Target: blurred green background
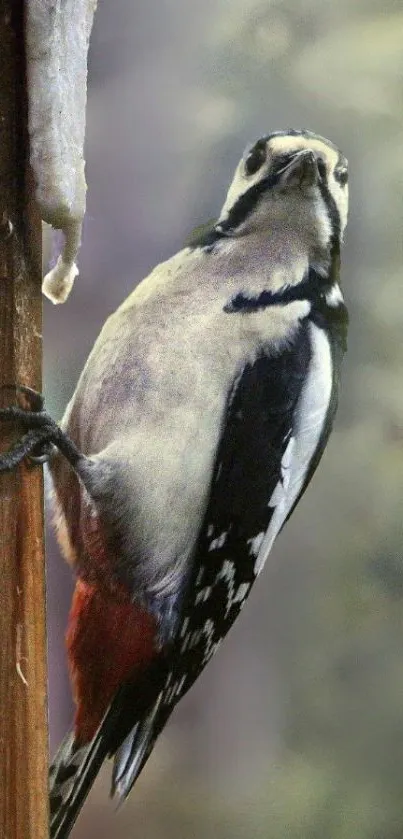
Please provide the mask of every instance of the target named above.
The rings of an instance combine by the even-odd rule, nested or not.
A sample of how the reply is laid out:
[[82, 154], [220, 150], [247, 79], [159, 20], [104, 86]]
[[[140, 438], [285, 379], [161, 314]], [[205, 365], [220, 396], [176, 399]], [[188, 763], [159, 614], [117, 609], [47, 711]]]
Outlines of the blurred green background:
[[[99, 0], [91, 46], [87, 141], [88, 207], [78, 281], [67, 304], [54, 308], [45, 301], [46, 397], [50, 411], [60, 417], [103, 320], [154, 265], [177, 250], [191, 229], [216, 213], [245, 144], [274, 129], [305, 126], [332, 139], [350, 159], [350, 218], [343, 255], [342, 280], [351, 318], [350, 337], [337, 424], [318, 474], [276, 546], [240, 620], [191, 693], [182, 700], [128, 802], [117, 814], [108, 799], [109, 767], [101, 774], [72, 837], [81, 839], [227, 839], [400, 839], [403, 835], [403, 545], [402, 234], [403, 155], [402, 150], [403, 6], [392, 0], [269, 0], [159, 0]], [[62, 640], [72, 582], [49, 532], [50, 721], [53, 751], [72, 715]]]

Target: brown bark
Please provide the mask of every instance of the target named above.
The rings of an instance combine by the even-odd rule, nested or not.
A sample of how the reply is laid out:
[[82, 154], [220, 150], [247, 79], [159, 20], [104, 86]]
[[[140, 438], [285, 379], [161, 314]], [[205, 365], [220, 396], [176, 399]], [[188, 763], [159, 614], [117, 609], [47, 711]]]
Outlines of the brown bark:
[[[48, 835], [48, 766], [44, 562], [43, 543], [43, 482], [40, 468], [23, 464], [15, 473], [0, 476], [0, 836], [9, 839], [45, 839]], [[0, 385], [25, 384], [37, 389], [41, 388], [41, 226], [32, 197], [32, 187], [27, 170], [28, 146], [23, 22], [24, 0], [0, 0]], [[1, 449], [7, 447], [22, 431], [0, 424]], [[1, 407], [16, 403], [16, 396], [12, 389], [0, 390]]]

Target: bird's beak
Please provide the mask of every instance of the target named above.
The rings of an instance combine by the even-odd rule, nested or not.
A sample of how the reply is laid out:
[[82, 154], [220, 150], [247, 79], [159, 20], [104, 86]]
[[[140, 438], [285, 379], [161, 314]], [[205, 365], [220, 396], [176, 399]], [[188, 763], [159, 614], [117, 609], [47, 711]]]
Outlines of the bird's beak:
[[317, 182], [318, 177], [317, 160], [312, 150], [304, 149], [295, 153], [289, 163], [281, 170], [277, 173], [280, 177], [280, 183], [289, 185], [310, 186]]

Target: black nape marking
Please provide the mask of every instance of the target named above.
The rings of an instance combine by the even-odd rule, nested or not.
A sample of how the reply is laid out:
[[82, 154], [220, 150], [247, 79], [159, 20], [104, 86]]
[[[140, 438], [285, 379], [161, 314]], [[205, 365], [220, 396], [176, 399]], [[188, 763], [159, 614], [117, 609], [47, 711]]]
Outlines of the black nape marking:
[[296, 301], [302, 301], [307, 300], [315, 305], [334, 284], [335, 280], [331, 273], [324, 277], [318, 274], [314, 269], [310, 268], [305, 278], [299, 284], [292, 286], [285, 286], [277, 291], [266, 290], [253, 297], [248, 296], [240, 292], [225, 305], [223, 311], [226, 313], [252, 313], [273, 305], [284, 305]]
[[[303, 281], [296, 286], [287, 286], [275, 292], [265, 290], [254, 297], [250, 297], [241, 292], [234, 297], [224, 306], [223, 311], [229, 314], [240, 313], [245, 315], [257, 312], [267, 307], [278, 305], [284, 305], [298, 300], [302, 301], [306, 300], [311, 303], [311, 310], [308, 316], [311, 321], [327, 332], [328, 336], [335, 343], [343, 355], [347, 348], [347, 337], [349, 317], [347, 308], [343, 301], [338, 302], [336, 306], [327, 304], [326, 293], [338, 283], [338, 261], [334, 260], [328, 276], [323, 278], [312, 267]], [[342, 362], [338, 355], [338, 363]]]

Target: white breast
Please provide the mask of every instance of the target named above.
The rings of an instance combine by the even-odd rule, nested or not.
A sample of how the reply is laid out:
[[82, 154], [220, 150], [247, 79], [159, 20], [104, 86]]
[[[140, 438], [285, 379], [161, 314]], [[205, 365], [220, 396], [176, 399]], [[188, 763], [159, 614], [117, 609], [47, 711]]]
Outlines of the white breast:
[[[150, 387], [137, 392], [134, 380], [127, 390], [131, 397], [125, 402], [114, 402], [116, 417], [114, 423], [98, 424], [98, 443], [100, 451], [95, 459], [113, 464], [114, 480], [113, 504], [122, 513], [126, 506], [125, 522], [126, 550], [135, 545], [136, 551], [147, 557], [150, 590], [174, 589], [183, 572], [183, 565], [190, 560], [204, 514], [227, 398], [237, 373], [254, 360], [262, 342], [278, 343], [281, 336], [292, 334], [291, 325], [296, 328], [299, 322], [295, 310], [302, 318], [309, 307], [308, 303], [297, 301], [286, 307], [276, 307], [271, 316], [264, 312], [258, 312], [246, 319], [241, 316], [229, 317], [221, 313], [213, 318], [207, 318], [205, 326], [198, 319], [193, 331], [188, 321], [186, 340], [182, 337], [183, 324], [171, 321], [169, 334], [160, 336], [157, 355], [148, 354]], [[102, 448], [104, 433], [111, 440]], [[99, 412], [99, 419], [105, 421], [105, 412]]]

